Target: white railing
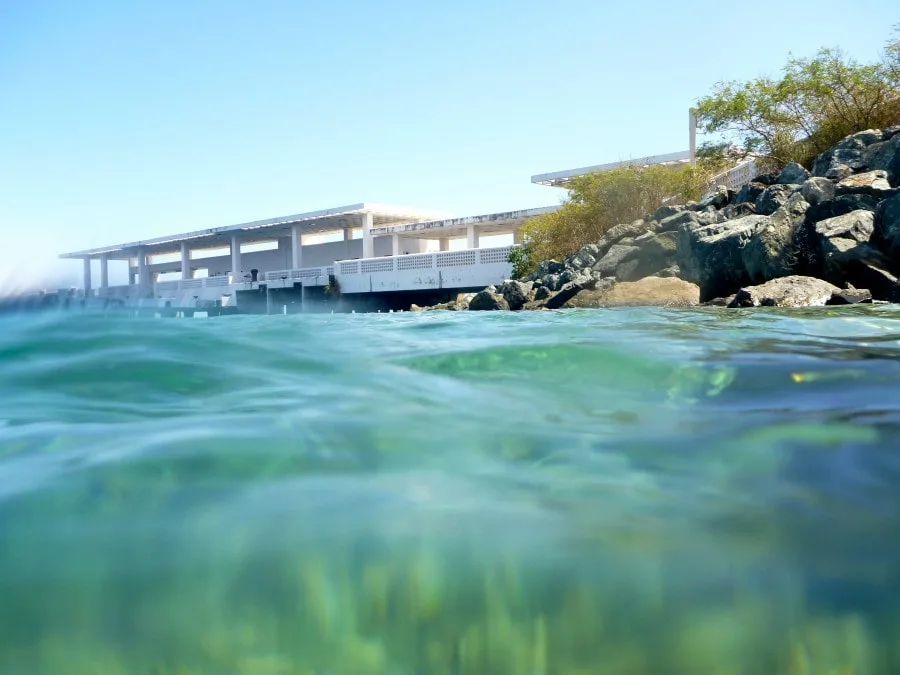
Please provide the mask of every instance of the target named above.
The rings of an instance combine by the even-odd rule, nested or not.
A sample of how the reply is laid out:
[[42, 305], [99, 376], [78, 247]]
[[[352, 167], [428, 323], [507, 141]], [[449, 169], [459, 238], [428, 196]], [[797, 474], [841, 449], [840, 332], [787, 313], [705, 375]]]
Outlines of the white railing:
[[270, 271], [264, 274], [264, 278], [266, 282], [274, 282], [293, 283], [297, 281], [311, 281], [316, 282], [312, 285], [320, 285], [327, 283], [328, 279], [334, 272], [334, 268], [330, 266], [324, 266], [320, 267], [293, 269]]
[[742, 162], [731, 169], [715, 176], [710, 181], [711, 187], [715, 187], [723, 185], [734, 190], [738, 190], [746, 184], [750, 182], [761, 173], [760, 167], [755, 158], [751, 158]]
[[339, 275], [349, 275], [449, 268], [455, 268], [498, 263], [506, 263], [513, 246], [498, 247], [395, 256], [336, 262], [335, 267]]

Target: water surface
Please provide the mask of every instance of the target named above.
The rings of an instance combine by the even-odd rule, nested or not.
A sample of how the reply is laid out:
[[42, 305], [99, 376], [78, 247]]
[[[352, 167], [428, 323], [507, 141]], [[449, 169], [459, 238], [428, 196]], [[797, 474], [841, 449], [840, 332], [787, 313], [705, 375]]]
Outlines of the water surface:
[[898, 673], [900, 665], [900, 309], [884, 308], [784, 311], [670, 310], [322, 315], [157, 320], [63, 314], [0, 318], [0, 673], [7, 675], [390, 675], [787, 674]]

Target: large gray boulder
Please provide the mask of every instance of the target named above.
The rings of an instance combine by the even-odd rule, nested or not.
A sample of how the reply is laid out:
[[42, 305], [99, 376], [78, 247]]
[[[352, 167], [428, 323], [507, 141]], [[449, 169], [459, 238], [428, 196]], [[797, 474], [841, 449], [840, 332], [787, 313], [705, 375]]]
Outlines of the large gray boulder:
[[777, 179], [777, 184], [801, 184], [810, 178], [810, 172], [801, 165], [796, 163], [791, 162], [784, 167]]
[[756, 200], [766, 188], [766, 186], [760, 183], [754, 181], [744, 185], [738, 192], [734, 199], [732, 201], [732, 205], [737, 205], [747, 203], [755, 204]]
[[863, 161], [869, 170], [884, 170], [888, 172], [890, 182], [895, 186], [900, 185], [900, 134], [896, 134], [888, 140], [870, 145], [864, 152]]
[[875, 212], [880, 201], [877, 197], [863, 194], [847, 194], [812, 206], [808, 209], [806, 220], [810, 223], [816, 223], [831, 218], [843, 215], [861, 209]]
[[497, 290], [506, 302], [510, 310], [519, 310], [534, 297], [533, 284], [530, 282], [524, 282], [513, 280], [506, 280]]
[[635, 306], [652, 306], [683, 307], [699, 305], [700, 289], [694, 284], [672, 277], [665, 278], [653, 276], [649, 276], [633, 282], [620, 282], [610, 283], [611, 280], [603, 280], [595, 289], [583, 290], [568, 300], [562, 307], [569, 308], [585, 308]]
[[503, 296], [498, 293], [495, 287], [491, 286], [476, 294], [470, 301], [468, 307], [468, 311], [487, 311], [508, 310], [509, 306]]
[[743, 250], [755, 234], [769, 224], [771, 218], [757, 215], [742, 218], [715, 225], [681, 229], [677, 241], [677, 260], [683, 279], [698, 284], [701, 291], [701, 302], [729, 295], [750, 282], [743, 260]]
[[640, 252], [639, 246], [632, 246], [616, 244], [609, 248], [608, 252], [593, 266], [593, 272], [603, 277], [616, 276], [617, 271], [625, 262], [634, 257]]
[[675, 232], [686, 226], [699, 225], [698, 214], [692, 211], [683, 211], [671, 215], [659, 221], [655, 228], [656, 233]]
[[821, 221], [815, 224], [815, 231], [821, 241], [826, 242], [834, 238], [840, 238], [852, 240], [858, 243], [868, 242], [874, 231], [874, 223], [875, 217], [872, 212], [865, 210], [857, 210], [846, 214]]
[[883, 199], [894, 194], [888, 179], [888, 171], [880, 169], [855, 174], [839, 181], [835, 187], [835, 194], [839, 196], [853, 194], [864, 194]]
[[832, 298], [835, 293], [840, 293], [841, 289], [823, 280], [804, 276], [789, 276], [769, 281], [764, 284], [740, 288], [730, 306], [735, 307], [758, 307], [762, 306], [793, 307], [826, 306]]
[[799, 192], [793, 194], [784, 205], [771, 215], [769, 219], [751, 238], [742, 251], [742, 261], [751, 282], [758, 283], [790, 274], [796, 263], [795, 234], [802, 225], [809, 205]]
[[589, 290], [597, 287], [599, 280], [595, 277], [582, 277], [564, 285], [558, 292], [545, 301], [544, 306], [548, 309], [558, 309], [563, 307], [568, 300], [583, 290]]
[[801, 185], [793, 184], [775, 184], [767, 188], [760, 194], [755, 203], [756, 211], [758, 215], [770, 215], [787, 202], [791, 195], [800, 190]]
[[658, 233], [649, 232], [634, 239], [634, 246], [638, 248], [638, 252], [628, 261], [617, 269], [615, 276], [620, 281], [634, 281], [657, 273], [676, 264], [677, 256], [677, 233], [673, 231]]
[[801, 193], [804, 199], [811, 205], [815, 205], [832, 199], [835, 195], [835, 185], [833, 181], [823, 177], [813, 177], [803, 183], [801, 187]]
[[648, 231], [653, 228], [653, 223], [640, 219], [631, 223], [615, 225], [606, 232], [597, 243], [597, 250], [596, 257], [598, 260], [605, 256], [612, 246], [619, 243], [622, 239], [635, 237]]

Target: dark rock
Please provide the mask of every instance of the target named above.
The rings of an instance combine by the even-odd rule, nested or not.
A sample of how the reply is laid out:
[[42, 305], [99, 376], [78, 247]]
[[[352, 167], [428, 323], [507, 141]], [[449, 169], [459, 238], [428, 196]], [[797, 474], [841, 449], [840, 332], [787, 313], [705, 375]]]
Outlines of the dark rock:
[[534, 297], [536, 301], [546, 300], [548, 298], [552, 295], [552, 291], [546, 286], [541, 286], [536, 289]]
[[765, 189], [767, 185], [754, 181], [746, 184], [739, 190], [732, 202], [732, 206], [746, 203], [755, 204], [756, 200]]
[[846, 214], [820, 221], [815, 226], [815, 230], [820, 239], [827, 241], [834, 237], [849, 239], [859, 242], [868, 242], [874, 232], [874, 214], [866, 210], [857, 210]]
[[761, 184], [766, 187], [776, 184], [778, 178], [778, 174], [774, 173], [767, 173], [756, 176], [753, 181]]
[[883, 131], [869, 129], [852, 135], [841, 141], [841, 144], [846, 143], [848, 147], [855, 148], [870, 146], [871, 144], [883, 141], [888, 138]]
[[778, 176], [777, 184], [801, 184], [810, 178], [810, 172], [799, 164], [791, 162], [787, 164]]
[[794, 184], [777, 184], [768, 187], [760, 194], [755, 203], [756, 212], [760, 215], [770, 215], [787, 202], [791, 195], [799, 190], [801, 186]]
[[469, 311], [487, 311], [508, 310], [509, 306], [503, 296], [499, 295], [494, 287], [489, 287], [475, 295], [471, 300], [468, 307]]
[[[723, 222], [727, 219], [722, 212], [711, 206], [710, 206], [702, 211], [697, 213], [696, 216], [697, 221], [702, 225], [711, 225]], [[727, 205], [723, 208], [727, 208], [731, 205]]]
[[823, 176], [830, 177], [828, 173], [843, 166], [851, 172], [863, 169], [867, 166], [862, 153], [866, 148], [862, 143], [849, 137], [833, 148], [819, 155], [814, 161], [812, 175], [817, 176]]
[[842, 290], [827, 282], [813, 277], [797, 276], [788, 276], [772, 280], [760, 285], [741, 288], [736, 295], [730, 307], [758, 307], [763, 306], [794, 307], [825, 306], [831, 299], [833, 295]]
[[794, 248], [795, 233], [803, 223], [809, 204], [805, 201], [800, 193], [794, 193], [783, 206], [770, 216], [768, 221], [754, 234], [742, 251], [741, 257], [744, 267], [751, 282], [758, 283], [791, 274], [796, 261], [796, 252]]
[[615, 276], [620, 281], [633, 281], [656, 273], [675, 264], [677, 247], [677, 233], [672, 231], [659, 233], [646, 233], [635, 239], [634, 244], [640, 251], [629, 261], [618, 269]]
[[866, 149], [864, 156], [864, 163], [869, 170], [876, 170], [880, 169], [889, 172], [889, 181], [894, 186], [900, 185], [900, 134], [896, 134], [889, 140], [873, 144]]
[[732, 204], [728, 205], [720, 212], [726, 221], [744, 217], [750, 215], [756, 215], [756, 210], [755, 203], [749, 202], [741, 202], [743, 203]]
[[839, 181], [853, 174], [853, 170], [849, 166], [842, 164], [837, 164], [826, 170], [825, 177], [834, 181]]
[[806, 219], [808, 223], [815, 223], [827, 219], [843, 215], [853, 211], [862, 209], [875, 212], [879, 202], [878, 198], [868, 195], [856, 194], [854, 195], [843, 195], [834, 199], [822, 202], [810, 207], [807, 212]]
[[892, 196], [895, 192], [888, 181], [888, 172], [880, 169], [849, 176], [838, 182], [835, 188], [836, 195], [866, 194], [882, 199]]
[[701, 199], [698, 206], [700, 210], [705, 210], [710, 207], [717, 209], [723, 208], [729, 204], [734, 196], [734, 192], [724, 185], [719, 185]]
[[559, 274], [565, 270], [565, 264], [555, 260], [550, 260], [546, 261], [542, 261], [539, 265], [537, 275], [543, 277], [552, 274]]
[[703, 306], [726, 307], [730, 306], [733, 301], [735, 296], [733, 295], [726, 297], [720, 297], [714, 298], [703, 303], [702, 302]]
[[852, 254], [859, 254], [857, 259], [844, 262], [842, 267], [843, 277], [859, 288], [868, 288], [875, 299], [891, 302], [900, 302], [900, 285], [896, 276], [885, 269], [882, 265], [865, 260], [863, 255], [869, 247], [864, 243], [852, 249]]
[[530, 300], [533, 293], [533, 285], [529, 283], [512, 280], [507, 280], [498, 289], [499, 294], [504, 298], [510, 310], [516, 311], [519, 310]]
[[873, 299], [872, 293], [866, 289], [842, 289], [832, 294], [831, 299], [825, 304], [830, 305], [848, 305], [866, 303], [872, 303]]
[[717, 225], [681, 229], [678, 234], [677, 247], [677, 261], [685, 280], [699, 284], [701, 291], [701, 301], [730, 294], [750, 281], [742, 259], [743, 249], [754, 235], [771, 221], [767, 216], [749, 216]]
[[653, 215], [653, 220], [660, 222], [667, 218], [686, 210], [685, 205], [663, 205], [656, 210]]
[[554, 295], [545, 301], [544, 306], [548, 309], [559, 309], [571, 298], [580, 292], [586, 289], [590, 290], [596, 287], [598, 283], [597, 279], [589, 278], [585, 278], [577, 281], [570, 282], [566, 284]]
[[593, 267], [593, 271], [605, 277], [612, 276], [616, 276], [616, 271], [621, 265], [639, 252], [640, 248], [636, 246], [628, 246], [619, 244], [615, 244], [609, 248], [608, 252]]
[[690, 211], [683, 211], [672, 215], [660, 221], [654, 230], [659, 233], [673, 231], [677, 231], [683, 226], [689, 226], [698, 224], [697, 213]]
[[804, 182], [801, 188], [801, 194], [808, 203], [813, 206], [832, 199], [835, 195], [835, 184], [829, 179], [822, 177], [815, 177]]
[[563, 307], [574, 308], [637, 306], [696, 306], [699, 302], [699, 288], [694, 284], [673, 277], [665, 278], [651, 276], [632, 282], [623, 282], [609, 283], [605, 278], [595, 289], [583, 290], [568, 300]]
[[681, 274], [680, 269], [677, 265], [673, 265], [657, 272], [656, 276], [663, 278], [680, 278]]
[[552, 291], [557, 291], [562, 285], [560, 281], [560, 275], [556, 274], [552, 274], [544, 277], [544, 285], [548, 287]]
[[[893, 260], [900, 262], [900, 195], [885, 200], [879, 205], [875, 213], [875, 231], [873, 235], [873, 242], [880, 246]], [[900, 138], [900, 135], [894, 137]]]
[[642, 219], [630, 223], [617, 225], [611, 228], [603, 235], [597, 245], [597, 252], [596, 256], [598, 260], [605, 256], [609, 249], [614, 245], [620, 243], [622, 239], [638, 236], [651, 229], [650, 225]]

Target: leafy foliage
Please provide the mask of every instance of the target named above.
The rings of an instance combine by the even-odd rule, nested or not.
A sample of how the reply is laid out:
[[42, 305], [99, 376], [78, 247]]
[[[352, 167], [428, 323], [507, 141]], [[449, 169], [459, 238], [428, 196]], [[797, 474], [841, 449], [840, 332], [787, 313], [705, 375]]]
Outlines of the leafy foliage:
[[663, 203], [675, 204], [698, 198], [708, 183], [711, 166], [701, 163], [696, 166], [676, 168], [661, 166], [639, 167], [631, 166], [575, 177], [569, 187], [569, 194], [558, 211], [532, 218], [524, 227], [526, 243], [516, 254], [516, 259], [512, 261], [517, 278], [533, 271], [541, 260], [562, 259], [576, 252], [585, 245], [596, 241], [614, 225], [639, 219], [651, 213]]
[[704, 133], [719, 133], [740, 143], [745, 151], [759, 154], [777, 167], [793, 161], [810, 166], [814, 157], [849, 135], [866, 129], [887, 127], [900, 122], [900, 38], [888, 42], [882, 60], [872, 64], [862, 64], [847, 57], [838, 49], [823, 48], [813, 58], [789, 58], [779, 79], [761, 77], [744, 83], [727, 82], [716, 84], [713, 93], [697, 101], [697, 116]]

